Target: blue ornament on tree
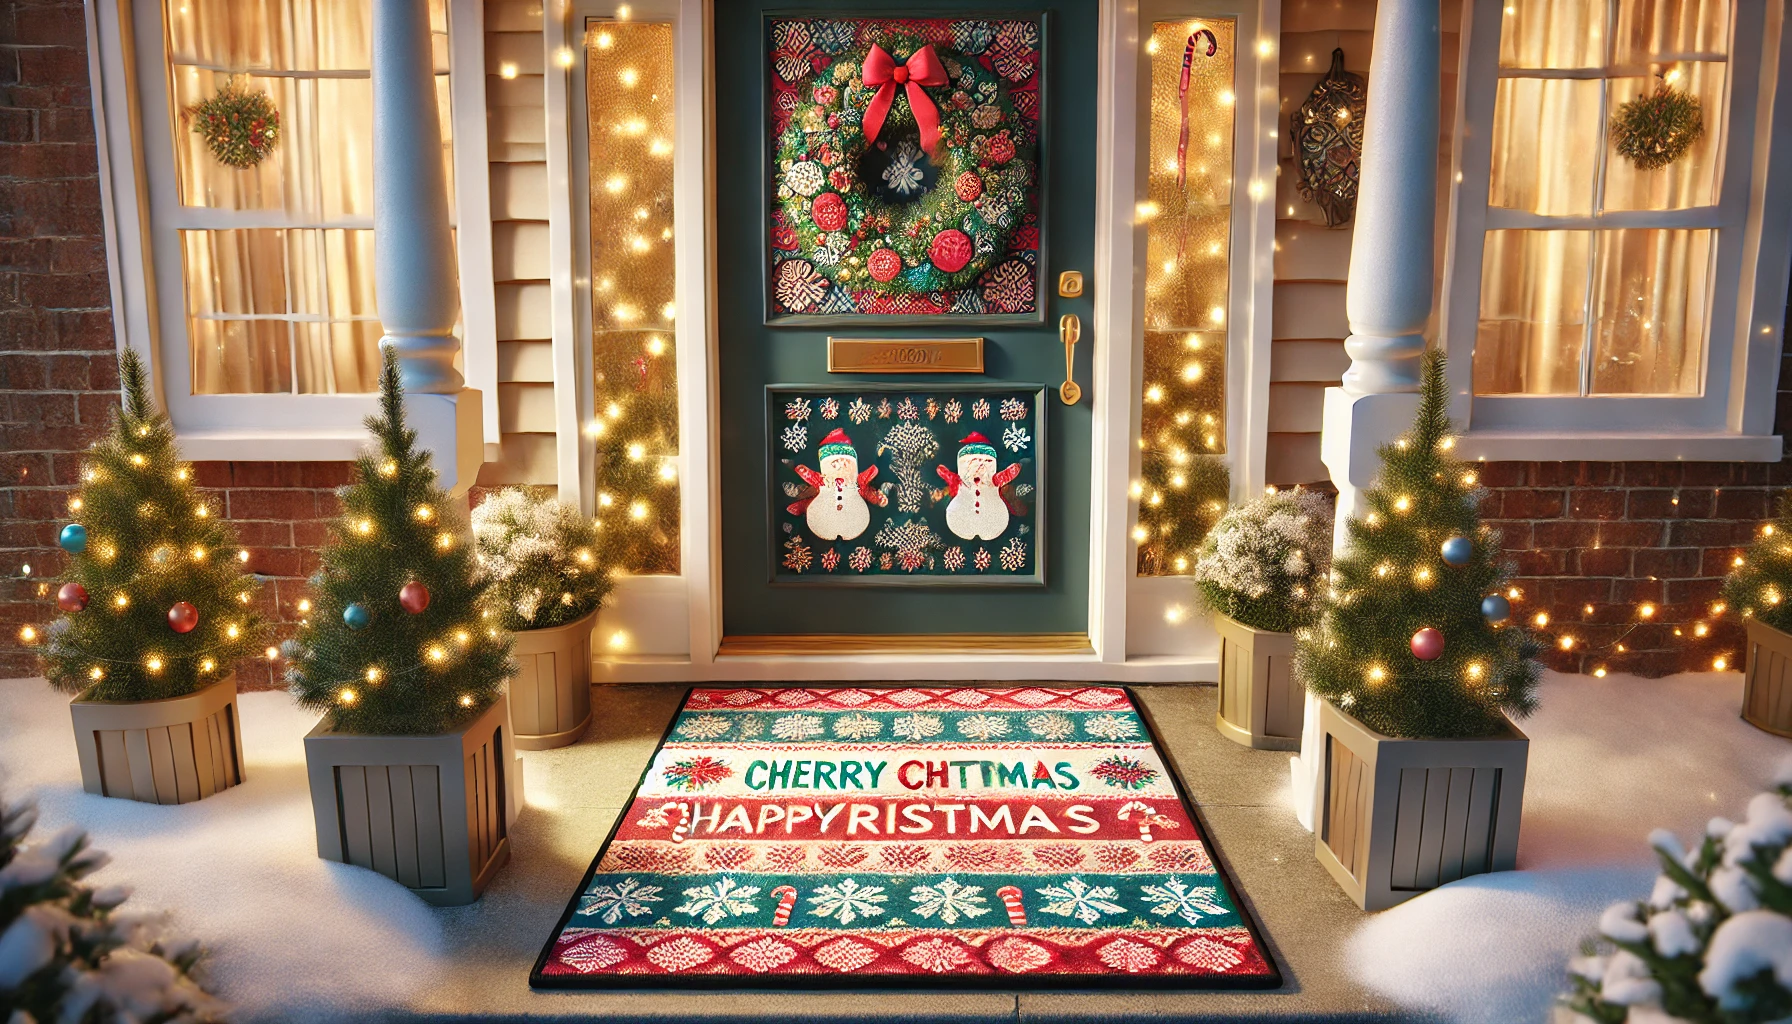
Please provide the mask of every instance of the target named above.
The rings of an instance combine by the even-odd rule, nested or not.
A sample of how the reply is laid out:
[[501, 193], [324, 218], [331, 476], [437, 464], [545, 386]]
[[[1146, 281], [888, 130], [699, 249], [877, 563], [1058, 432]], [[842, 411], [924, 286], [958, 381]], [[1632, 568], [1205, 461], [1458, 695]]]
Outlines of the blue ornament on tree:
[[1473, 551], [1472, 543], [1468, 538], [1458, 535], [1446, 539], [1441, 546], [1442, 559], [1449, 565], [1456, 567], [1464, 566], [1470, 561]]
[[1509, 602], [1503, 595], [1493, 594], [1484, 598], [1481, 604], [1481, 610], [1484, 616], [1489, 622], [1496, 623], [1502, 622], [1509, 618], [1511, 610]]
[[359, 603], [351, 603], [343, 610], [343, 622], [352, 630], [359, 630], [364, 628], [371, 622], [371, 615], [367, 607]]
[[87, 531], [83, 525], [76, 523], [67, 524], [60, 532], [58, 543], [65, 551], [74, 554], [81, 554], [87, 546]]

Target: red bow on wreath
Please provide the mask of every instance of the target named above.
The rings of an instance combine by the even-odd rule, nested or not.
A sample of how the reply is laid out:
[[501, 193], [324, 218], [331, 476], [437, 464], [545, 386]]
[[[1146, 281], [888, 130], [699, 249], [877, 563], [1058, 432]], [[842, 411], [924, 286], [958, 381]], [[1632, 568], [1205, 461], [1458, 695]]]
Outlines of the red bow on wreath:
[[921, 47], [904, 64], [898, 65], [890, 54], [878, 45], [872, 44], [863, 64], [862, 82], [878, 90], [863, 114], [863, 133], [868, 144], [876, 141], [894, 99], [897, 85], [905, 85], [910, 106], [919, 127], [922, 146], [931, 156], [936, 154], [941, 140], [938, 108], [921, 86], [944, 86], [950, 81], [931, 44]]

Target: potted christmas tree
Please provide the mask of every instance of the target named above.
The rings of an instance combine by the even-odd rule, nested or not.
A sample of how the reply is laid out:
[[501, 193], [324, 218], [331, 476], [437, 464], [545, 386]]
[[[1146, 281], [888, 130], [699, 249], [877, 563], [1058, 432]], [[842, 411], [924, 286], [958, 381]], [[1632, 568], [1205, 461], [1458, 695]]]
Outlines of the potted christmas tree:
[[508, 831], [521, 798], [503, 684], [509, 674], [511, 641], [480, 606], [484, 588], [475, 579], [471, 550], [425, 452], [416, 449], [416, 433], [405, 425], [397, 359], [388, 347], [381, 376], [380, 414], [366, 420], [377, 447], [357, 460], [355, 482], [338, 493], [341, 507], [312, 586], [312, 612], [288, 646], [290, 690], [301, 705], [325, 714], [304, 740], [320, 857], [367, 867], [394, 878], [436, 905], [471, 903], [509, 857]]
[[565, 502], [535, 497], [522, 488], [509, 488], [488, 496], [472, 513], [479, 579], [488, 585], [489, 603], [501, 628], [514, 632], [517, 669], [509, 684], [510, 707], [516, 729], [515, 744], [521, 749], [548, 749], [576, 742], [591, 723], [590, 644], [599, 608], [611, 585], [609, 570], [600, 557], [598, 524]]
[[1774, 519], [1762, 526], [1760, 538], [1737, 562], [1724, 583], [1723, 600], [1743, 616], [1747, 638], [1744, 672], [1745, 682], [1742, 717], [1757, 728], [1792, 738], [1792, 683], [1787, 669], [1792, 666], [1792, 494], [1782, 495]]
[[1322, 814], [1316, 825], [1318, 858], [1363, 909], [1377, 910], [1466, 875], [1514, 867], [1529, 740], [1509, 722], [1534, 710], [1539, 644], [1515, 622], [1500, 589], [1507, 576], [1497, 535], [1478, 521], [1479, 490], [1475, 474], [1448, 454], [1454, 443], [1447, 414], [1448, 389], [1441, 355], [1426, 355], [1419, 411], [1412, 431], [1381, 449], [1382, 471], [1376, 485], [1361, 494], [1360, 512], [1347, 522], [1348, 547], [1334, 560], [1325, 608], [1318, 622], [1297, 634], [1296, 673], [1319, 698]]
[[73, 557], [58, 582], [57, 603], [65, 614], [49, 628], [41, 655], [45, 675], [54, 688], [74, 695], [70, 705], [84, 789], [91, 793], [168, 804], [194, 801], [238, 784], [244, 776], [233, 666], [257, 650], [264, 625], [255, 610], [256, 581], [242, 572], [234, 536], [213, 504], [195, 487], [191, 468], [179, 461], [171, 425], [152, 405], [143, 368], [135, 353], [126, 349], [120, 361], [124, 400], [109, 433], [88, 450], [81, 486], [68, 504], [75, 521], [63, 527], [58, 542]]
[[1298, 749], [1302, 732], [1304, 692], [1292, 676], [1293, 630], [1309, 623], [1317, 612], [1332, 542], [1331, 502], [1323, 495], [1298, 489], [1290, 492], [1273, 491], [1229, 510], [1205, 538], [1195, 570], [1195, 584], [1221, 638], [1218, 731], [1236, 742], [1259, 749]]

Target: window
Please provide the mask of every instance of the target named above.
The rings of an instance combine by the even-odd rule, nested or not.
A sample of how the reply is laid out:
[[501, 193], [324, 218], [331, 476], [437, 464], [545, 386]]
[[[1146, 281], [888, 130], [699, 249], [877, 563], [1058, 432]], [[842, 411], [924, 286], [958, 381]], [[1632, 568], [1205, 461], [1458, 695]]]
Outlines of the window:
[[[1594, 457], [1588, 453], [1500, 447], [1495, 434], [1631, 436], [1655, 434], [1770, 441], [1772, 390], [1744, 377], [1776, 373], [1786, 273], [1783, 230], [1763, 238], [1761, 174], [1785, 176], [1766, 161], [1784, 12], [1746, 0], [1509, 0], [1467, 6], [1450, 253], [1447, 257], [1442, 333], [1469, 433], [1465, 450], [1491, 457]], [[1627, 107], [1667, 91], [1696, 99], [1701, 132], [1675, 159], [1657, 166], [1622, 155], [1613, 125]], [[1602, 457], [1765, 458], [1778, 447], [1759, 444], [1744, 448], [1598, 449]], [[1494, 439], [1477, 448], [1476, 432]]]
[[[167, 116], [172, 126], [174, 195], [157, 204], [161, 228], [178, 231], [181, 273], [174, 302], [183, 310], [190, 394], [353, 394], [377, 390], [379, 326], [374, 299], [372, 217], [372, 96], [369, 76], [370, 0], [164, 0]], [[271, 99], [279, 120], [279, 139], [264, 159], [249, 168], [232, 167], [214, 156], [195, 129], [201, 103], [231, 89]], [[431, 0], [431, 15], [448, 181], [452, 183], [446, 25], [443, 0]]]

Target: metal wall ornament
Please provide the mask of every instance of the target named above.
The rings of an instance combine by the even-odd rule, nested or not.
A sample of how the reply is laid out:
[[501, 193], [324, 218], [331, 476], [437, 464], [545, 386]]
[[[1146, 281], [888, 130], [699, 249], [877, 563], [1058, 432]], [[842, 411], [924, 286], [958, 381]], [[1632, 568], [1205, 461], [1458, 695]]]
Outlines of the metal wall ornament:
[[1344, 50], [1335, 47], [1329, 71], [1293, 115], [1291, 127], [1297, 153], [1299, 172], [1297, 186], [1303, 199], [1318, 205], [1325, 217], [1327, 228], [1341, 227], [1353, 217], [1358, 192], [1366, 103], [1366, 82], [1360, 75], [1346, 71]]

